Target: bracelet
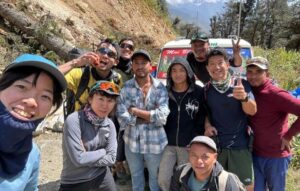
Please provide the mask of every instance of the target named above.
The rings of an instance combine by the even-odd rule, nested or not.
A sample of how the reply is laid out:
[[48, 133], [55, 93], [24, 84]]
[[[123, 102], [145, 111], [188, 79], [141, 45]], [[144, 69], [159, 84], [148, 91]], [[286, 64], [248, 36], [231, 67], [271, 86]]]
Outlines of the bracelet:
[[249, 94], [247, 94], [247, 96], [243, 99], [239, 101], [243, 102], [248, 102], [249, 98]]

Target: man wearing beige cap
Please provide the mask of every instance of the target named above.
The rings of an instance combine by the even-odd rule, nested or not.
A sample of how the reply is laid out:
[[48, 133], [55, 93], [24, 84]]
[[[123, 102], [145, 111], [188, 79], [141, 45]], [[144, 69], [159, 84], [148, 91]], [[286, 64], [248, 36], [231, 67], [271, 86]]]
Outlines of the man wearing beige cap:
[[173, 176], [170, 188], [170, 191], [200, 191], [198, 190], [222, 191], [229, 190], [234, 191], [245, 190], [245, 188], [236, 175], [235, 175], [224, 170], [222, 166], [217, 162], [217, 148], [215, 142], [210, 138], [206, 136], [196, 136], [190, 143], [188, 147], [189, 155], [189, 163], [179, 166]]
[[[274, 85], [268, 77], [269, 61], [262, 57], [255, 57], [247, 61], [247, 79], [251, 86], [257, 105], [257, 113], [254, 115], [249, 117], [251, 126], [254, 132], [253, 161], [255, 180], [255, 190], [266, 190], [275, 191], [285, 191], [285, 179], [291, 158], [291, 150], [290, 146], [292, 138], [300, 132], [300, 99], [297, 99], [292, 96], [286, 91]], [[288, 114], [293, 114], [298, 117], [295, 122], [291, 124], [290, 129], [288, 123]]]

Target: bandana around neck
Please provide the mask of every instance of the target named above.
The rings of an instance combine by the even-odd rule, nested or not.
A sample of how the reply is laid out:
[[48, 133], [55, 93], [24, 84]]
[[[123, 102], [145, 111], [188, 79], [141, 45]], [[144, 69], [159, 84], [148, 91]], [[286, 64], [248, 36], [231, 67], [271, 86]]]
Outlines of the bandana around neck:
[[220, 93], [225, 93], [230, 87], [231, 78], [231, 74], [228, 72], [227, 76], [225, 80], [219, 81], [218, 82], [213, 80], [211, 80], [211, 83], [214, 88]]
[[87, 119], [93, 126], [99, 128], [97, 127], [101, 127], [104, 120], [104, 118], [102, 118], [96, 115], [96, 114], [92, 109], [90, 105], [91, 104], [87, 104], [84, 108], [83, 110], [85, 115]]

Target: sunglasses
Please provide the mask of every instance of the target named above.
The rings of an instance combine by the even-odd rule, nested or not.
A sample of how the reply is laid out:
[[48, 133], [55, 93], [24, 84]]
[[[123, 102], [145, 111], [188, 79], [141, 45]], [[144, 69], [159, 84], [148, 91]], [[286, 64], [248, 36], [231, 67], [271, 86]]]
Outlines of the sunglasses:
[[103, 48], [100, 48], [97, 50], [99, 53], [105, 55], [106, 53], [109, 58], [113, 58], [116, 59], [117, 55], [115, 52], [107, 48], [101, 47]]
[[130, 49], [132, 52], [134, 50], [134, 46], [130, 44], [122, 43], [120, 46], [120, 47], [125, 49], [126, 48]]

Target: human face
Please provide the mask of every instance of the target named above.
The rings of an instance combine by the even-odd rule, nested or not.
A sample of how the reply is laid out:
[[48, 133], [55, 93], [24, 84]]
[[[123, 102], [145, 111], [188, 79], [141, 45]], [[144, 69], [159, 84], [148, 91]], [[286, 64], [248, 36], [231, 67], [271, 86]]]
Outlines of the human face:
[[120, 47], [121, 57], [125, 59], [129, 60], [133, 54], [134, 48], [134, 46], [133, 41], [129, 40], [127, 40], [123, 41], [120, 45]]
[[226, 79], [227, 77], [229, 66], [229, 64], [225, 61], [223, 56], [219, 55], [217, 55], [209, 58], [207, 67], [206, 67], [212, 79], [216, 81], [221, 81]]
[[113, 66], [117, 64], [117, 60], [115, 55], [115, 57], [108, 56], [110, 55], [110, 51], [116, 55], [117, 55], [116, 49], [110, 44], [108, 43], [102, 43], [97, 49], [101, 51], [97, 51], [97, 52], [99, 56], [99, 64], [95, 66], [96, 69], [102, 71], [110, 71]]
[[174, 65], [173, 65], [170, 72], [171, 74], [171, 78], [174, 84], [174, 85], [181, 84], [186, 84], [187, 82], [187, 74], [186, 70], [182, 64], [176, 64]]
[[217, 152], [216, 154], [213, 150], [206, 146], [202, 144], [197, 143], [193, 143], [195, 144], [192, 144], [189, 150], [189, 162], [190, 162], [193, 169], [198, 180], [203, 180], [207, 179], [210, 175], [215, 164], [217, 160]]
[[92, 97], [89, 97], [89, 100], [88, 100], [90, 104], [92, 109], [96, 114], [98, 116], [102, 118], [103, 118], [107, 117], [112, 110], [113, 110], [116, 103], [116, 100], [113, 98], [107, 97], [98, 93], [94, 93]]
[[247, 66], [246, 76], [248, 81], [252, 87], [256, 87], [260, 86], [264, 83], [268, 76], [267, 70], [263, 70], [256, 66], [249, 66], [248, 68]]
[[52, 78], [46, 74], [42, 72], [38, 77], [35, 86], [34, 81], [36, 77], [36, 74], [33, 74], [23, 79], [17, 80], [10, 86], [0, 92], [0, 99], [6, 108], [11, 114], [11, 115], [20, 120], [25, 121], [31, 121], [43, 118], [48, 114], [51, 109], [53, 101], [53, 90], [54, 84]]
[[132, 63], [132, 69], [134, 73], [136, 78], [143, 78], [148, 77], [149, 74], [151, 70], [151, 62], [144, 57], [145, 56], [140, 55], [135, 57]]
[[191, 45], [192, 52], [193, 52], [196, 58], [202, 60], [206, 60], [206, 56], [208, 52], [209, 48], [208, 42], [200, 41], [198, 40], [194, 42]]

